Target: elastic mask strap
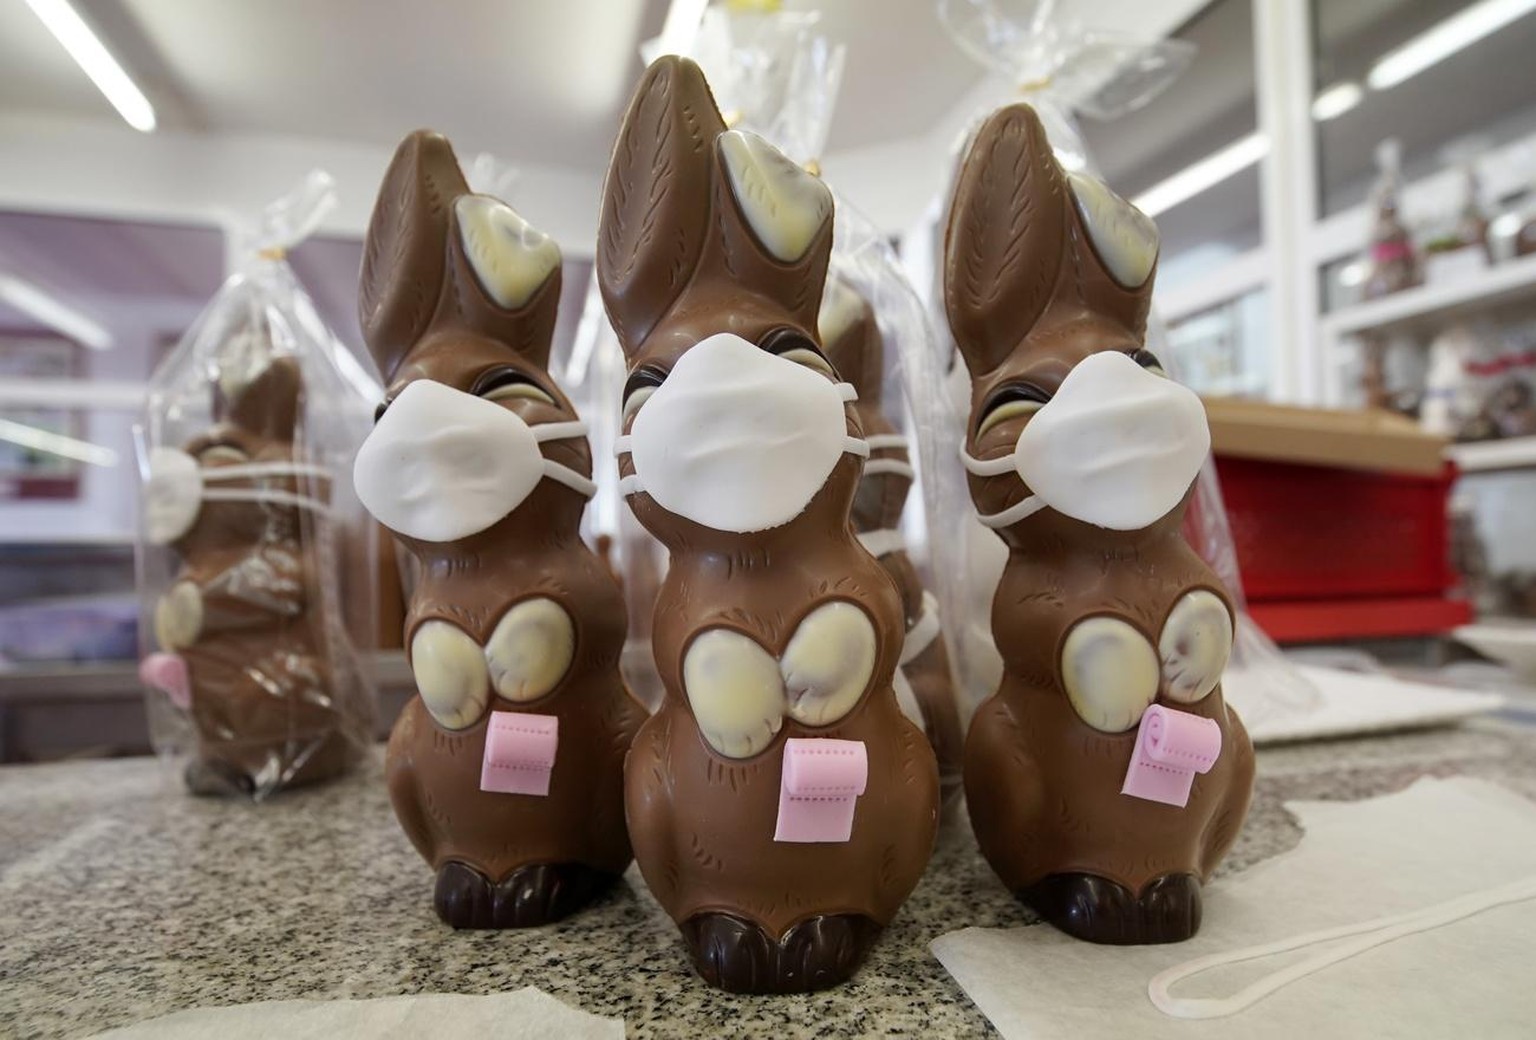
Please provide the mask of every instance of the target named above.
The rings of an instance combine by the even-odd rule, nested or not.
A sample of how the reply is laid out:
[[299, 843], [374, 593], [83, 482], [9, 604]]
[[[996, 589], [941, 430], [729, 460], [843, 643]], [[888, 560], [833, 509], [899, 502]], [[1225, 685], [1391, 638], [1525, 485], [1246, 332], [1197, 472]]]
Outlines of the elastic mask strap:
[[572, 489], [587, 498], [594, 497], [597, 488], [593, 481], [575, 470], [553, 460], [545, 459], [543, 465], [544, 476]]
[[893, 528], [885, 528], [856, 534], [857, 539], [870, 554], [878, 559], [890, 553], [904, 548], [904, 540], [900, 531]]
[[1015, 454], [1013, 453], [993, 458], [979, 459], [972, 456], [962, 448], [960, 454], [964, 466], [970, 473], [980, 476], [995, 476], [1015, 471]]
[[632, 453], [631, 443], [633, 435], [625, 434], [619, 436], [614, 439], [614, 453], [616, 457], [622, 455]]
[[586, 436], [588, 432], [587, 424], [580, 420], [573, 420], [529, 425], [537, 442], [542, 443], [553, 440], [572, 439]]
[[621, 478], [618, 485], [619, 491], [622, 497], [627, 497], [633, 494], [642, 493], [644, 489], [638, 474], [632, 474]]
[[245, 490], [204, 488], [200, 497], [204, 501], [229, 502], [247, 502], [268, 503], [305, 509], [324, 516], [330, 516], [329, 506], [319, 500], [276, 489], [255, 489]]
[[906, 635], [898, 663], [904, 666], [922, 654], [934, 641], [941, 631], [936, 599], [931, 592], [925, 590], [923, 594], [922, 609], [919, 618]]
[[870, 454], [870, 448], [867, 442], [863, 439], [850, 436], [845, 436], [844, 440], [843, 451], [846, 453], [850, 453], [867, 459]]
[[915, 479], [915, 473], [912, 467], [907, 463], [897, 459], [886, 458], [868, 460], [863, 470], [863, 476], [872, 476], [886, 474], [893, 474], [905, 477], [909, 479]]
[[891, 434], [875, 434], [866, 437], [866, 441], [873, 450], [892, 449], [908, 449], [907, 439], [902, 434]]
[[[1381, 945], [1406, 936], [1438, 928], [1494, 908], [1536, 898], [1536, 876], [1518, 882], [1473, 893], [1425, 909], [1301, 935], [1192, 960], [1156, 975], [1148, 985], [1148, 995], [1153, 1005], [1168, 1016], [1186, 1019], [1208, 1019], [1229, 1016], [1245, 1009], [1287, 985]], [[1300, 961], [1255, 982], [1228, 998], [1175, 998], [1168, 992], [1175, 983], [1219, 966], [1249, 961], [1354, 936], [1359, 938]]]
[[997, 513], [977, 516], [981, 523], [989, 528], [998, 529], [1010, 526], [1030, 516], [1046, 507], [1046, 503], [1036, 495], [1030, 495], [1014, 505]]
[[856, 390], [852, 384], [844, 382], [834, 384], [843, 403], [849, 403], [858, 399], [858, 395]]
[[313, 464], [296, 462], [266, 462], [200, 468], [200, 477], [204, 482], [266, 477], [304, 476], [327, 480], [333, 479], [330, 469]]

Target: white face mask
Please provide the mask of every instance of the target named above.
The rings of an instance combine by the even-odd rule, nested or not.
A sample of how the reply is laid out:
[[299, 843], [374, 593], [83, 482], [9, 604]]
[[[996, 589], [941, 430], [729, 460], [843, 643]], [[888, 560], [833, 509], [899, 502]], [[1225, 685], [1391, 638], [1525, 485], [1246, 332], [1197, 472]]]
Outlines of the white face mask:
[[375, 518], [396, 533], [427, 542], [450, 542], [473, 535], [497, 523], [522, 504], [543, 477], [549, 477], [590, 498], [596, 489], [591, 480], [570, 468], [543, 457], [540, 446], [545, 441], [583, 437], [587, 428], [580, 420], [532, 425], [502, 405], [431, 380], [418, 380], [407, 385], [385, 411], [355, 457], [353, 477], [359, 499]]
[[222, 488], [215, 485], [225, 481], [271, 478], [309, 477], [330, 480], [330, 472], [322, 467], [293, 461], [281, 461], [202, 467], [193, 456], [177, 448], [159, 446], [149, 453], [147, 479], [143, 490], [145, 534], [150, 544], [167, 544], [181, 537], [194, 525], [203, 501], [218, 501], [268, 503], [306, 509], [322, 514], [328, 512], [324, 501], [281, 489], [260, 487]]
[[1195, 393], [1167, 378], [1150, 373], [1122, 352], [1101, 352], [1083, 359], [1064, 379], [1056, 395], [1027, 422], [1012, 454], [980, 460], [962, 453], [967, 470], [983, 477], [1016, 471], [1033, 493], [1013, 507], [979, 519], [990, 528], [1008, 527], [1045, 507], [1101, 528], [1126, 531], [1145, 529], [1175, 508], [1187, 492], [1210, 450], [1210, 435], [1203, 406]]
[[720, 333], [699, 342], [681, 356], [662, 385], [651, 394], [633, 419], [630, 435], [616, 439], [616, 453], [631, 455], [635, 472], [620, 483], [621, 494], [648, 493], [664, 510], [716, 530], [746, 534], [783, 525], [801, 514], [822, 487], [844, 452], [868, 457], [868, 444], [848, 435], [844, 403], [857, 397], [850, 384], [830, 382], [825, 376], [794, 361], [772, 354], [733, 334]]

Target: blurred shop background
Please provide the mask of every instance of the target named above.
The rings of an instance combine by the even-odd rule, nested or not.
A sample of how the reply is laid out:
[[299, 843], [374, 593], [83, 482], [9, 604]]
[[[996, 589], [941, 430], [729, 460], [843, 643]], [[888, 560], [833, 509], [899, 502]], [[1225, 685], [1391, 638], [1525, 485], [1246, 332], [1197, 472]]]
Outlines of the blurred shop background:
[[[1086, 145], [1111, 186], [1158, 219], [1164, 244], [1156, 299], [1178, 374], [1212, 401], [1218, 461], [1253, 616], [1278, 642], [1336, 662], [1367, 651], [1377, 660], [1519, 681], [1536, 656], [1536, 61], [1536, 0], [1062, 0], [1062, 14], [1135, 36], [1194, 44], [1187, 70], [1144, 107], [1109, 120], [1083, 119]], [[316, 166], [335, 175], [341, 204], [289, 259], [326, 322], [366, 369], [354, 304], [363, 229], [389, 152], [405, 130], [428, 125], [451, 136], [462, 155], [491, 154], [517, 169], [509, 200], [560, 243], [567, 267], [556, 353], [574, 337], [590, 275], [598, 196], [621, 109], [641, 68], [637, 44], [663, 31], [669, 0], [568, 0], [511, 4], [266, 0], [74, 0], [73, 7], [143, 95], [113, 104], [39, 18], [42, 1], [0, 0], [0, 762], [147, 750], [134, 659], [138, 651], [134, 558], [137, 480], [132, 431], [150, 375], [226, 277], [238, 216], [258, 209]], [[932, 0], [785, 0], [784, 10], [821, 10], [821, 32], [848, 47], [843, 84], [820, 167], [893, 239], [921, 278], [955, 142], [974, 114], [1017, 93], [949, 41]], [[396, 654], [383, 661], [387, 721], [410, 680]]]

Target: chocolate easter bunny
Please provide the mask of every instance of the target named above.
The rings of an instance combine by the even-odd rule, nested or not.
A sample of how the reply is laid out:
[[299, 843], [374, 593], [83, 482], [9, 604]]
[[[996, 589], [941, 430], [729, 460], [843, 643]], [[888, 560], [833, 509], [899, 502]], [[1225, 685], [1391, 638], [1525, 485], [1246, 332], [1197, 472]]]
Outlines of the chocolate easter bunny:
[[622, 805], [622, 760], [645, 714], [618, 675], [626, 616], [617, 582], [577, 533], [593, 484], [585, 428], [546, 370], [562, 280], [558, 247], [501, 201], [470, 192], [446, 138], [419, 131], [401, 143], [386, 175], [368, 230], [359, 309], [366, 340], [389, 386], [374, 430], [358, 453], [354, 476], [361, 501], [419, 563], [419, 576], [407, 610], [405, 643], [418, 690], [391, 731], [386, 766], [391, 800], [405, 833], [436, 872], [434, 907], [445, 922], [459, 928], [523, 927], [554, 921], [583, 906], [621, 875], [631, 858]]
[[146, 537], [151, 544], [169, 544], [181, 561], [172, 585], [154, 606], [154, 628], [161, 650], [145, 659], [140, 675], [189, 714], [197, 735], [196, 755], [184, 770], [188, 787], [200, 794], [258, 794], [323, 779], [343, 771], [356, 756], [342, 713], [348, 699], [336, 689], [324, 645], [325, 629], [315, 594], [314, 523], [324, 514], [329, 492], [328, 475], [296, 459], [294, 442], [303, 389], [298, 362], [279, 356], [244, 383], [227, 378], [214, 390], [217, 425], [181, 449], [162, 447], [151, 452], [145, 498]]
[[1005, 884], [1049, 921], [1078, 938], [1107, 943], [1149, 943], [1185, 940], [1200, 926], [1202, 884], [1234, 841], [1245, 816], [1253, 784], [1254, 754], [1240, 720], [1224, 703], [1219, 682], [1232, 642], [1233, 608], [1219, 580], [1181, 536], [1182, 519], [1210, 441], [1202, 405], [1192, 393], [1167, 378], [1143, 344], [1157, 254], [1157, 232], [1150, 220], [1088, 176], [1063, 173], [1034, 110], [1019, 103], [993, 113], [976, 136], [959, 177], [947, 233], [944, 272], [947, 318], [973, 378], [966, 446], [971, 492], [983, 522], [999, 530], [1010, 555], [992, 607], [993, 632], [1006, 666], [1001, 688], [978, 708], [966, 740], [964, 789], [981, 850]]
[[884, 409], [885, 341], [872, 306], [847, 280], [831, 275], [818, 318], [818, 328], [828, 360], [859, 394], [852, 406], [871, 451], [852, 505], [852, 523], [860, 541], [881, 563], [901, 591], [906, 634], [896, 679], [897, 699], [911, 720], [923, 727], [935, 751], [941, 783], [942, 801], [946, 811], [958, 801], [961, 788], [962, 731], [954, 694], [952, 673], [941, 632], [936, 598], [925, 589], [909, 557], [898, 526], [914, 477], [906, 437], [899, 433]]
[[626, 114], [604, 190], [597, 261], [600, 289], [629, 364], [620, 452], [621, 489], [636, 516], [670, 551], [670, 565], [656, 605], [653, 647], [666, 698], [640, 731], [626, 764], [626, 802], [637, 861], [654, 896], [680, 926], [696, 969], [709, 983], [737, 992], [792, 992], [824, 988], [849, 977], [922, 875], [936, 828], [937, 773], [928, 743], [898, 707], [891, 683], [905, 633], [899, 590], [850, 530], [849, 513], [867, 446], [843, 385], [819, 346], [815, 327], [833, 232], [829, 189], [756, 136], [726, 130], [700, 69], [688, 60], [666, 56], [647, 69]]

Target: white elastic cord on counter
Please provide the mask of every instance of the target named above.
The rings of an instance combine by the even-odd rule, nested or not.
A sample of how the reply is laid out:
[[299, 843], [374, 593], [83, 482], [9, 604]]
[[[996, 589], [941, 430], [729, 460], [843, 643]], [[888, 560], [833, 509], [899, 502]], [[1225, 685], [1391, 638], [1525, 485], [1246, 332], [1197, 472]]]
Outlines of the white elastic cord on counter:
[[856, 534], [857, 539], [870, 554], [878, 559], [888, 554], [904, 548], [904, 539], [901, 532], [894, 528], [883, 528]]
[[904, 666], [924, 652], [940, 634], [940, 625], [936, 596], [924, 589], [920, 616], [906, 635], [898, 663]]
[[[1191, 960], [1160, 973], [1148, 983], [1148, 995], [1155, 1008], [1170, 1016], [1185, 1019], [1209, 1019], [1229, 1016], [1243, 1010], [1288, 985], [1335, 964], [1402, 937], [1438, 928], [1501, 906], [1536, 899], [1536, 876], [1517, 882], [1468, 894], [1424, 909], [1305, 934]], [[1358, 935], [1357, 939], [1295, 963], [1253, 983], [1227, 998], [1176, 998], [1168, 992], [1174, 984], [1216, 967], [1245, 962]]]

